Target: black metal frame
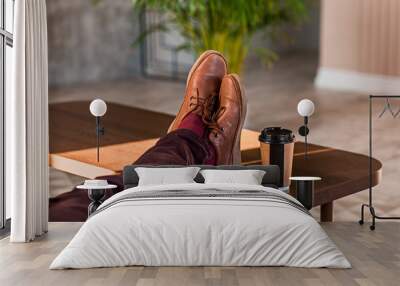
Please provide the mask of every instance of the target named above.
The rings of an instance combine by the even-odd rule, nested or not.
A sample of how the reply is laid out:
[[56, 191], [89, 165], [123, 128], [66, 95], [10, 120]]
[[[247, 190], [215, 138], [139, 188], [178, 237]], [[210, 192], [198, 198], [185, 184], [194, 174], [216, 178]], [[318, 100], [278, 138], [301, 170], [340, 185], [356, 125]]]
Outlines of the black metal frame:
[[[372, 171], [373, 160], [372, 153], [373, 145], [372, 141], [373, 133], [373, 122], [372, 118], [373, 106], [373, 99], [383, 99], [387, 100], [391, 98], [399, 98], [400, 100], [400, 95], [370, 95], [369, 98], [369, 204], [362, 204], [361, 209], [361, 219], [358, 221], [361, 226], [364, 222], [364, 208], [369, 208], [372, 218], [372, 223], [370, 226], [370, 230], [375, 230], [376, 219], [389, 220], [396, 220], [400, 219], [400, 217], [386, 216], [381, 216], [377, 215], [373, 206], [372, 193], [372, 175], [373, 169]], [[395, 119], [398, 113], [394, 114], [393, 115], [392, 110], [389, 111]], [[384, 110], [380, 116], [386, 111], [387, 107], [386, 105]]]
[[[148, 78], [165, 80], [178, 81], [186, 81], [179, 73], [178, 69], [178, 65], [179, 56], [178, 58], [179, 51], [175, 50], [176, 47], [171, 46], [166, 43], [165, 39], [165, 35], [161, 32], [161, 43], [164, 48], [172, 52], [172, 57], [171, 62], [161, 62], [164, 64], [170, 64], [172, 69], [171, 75], [151, 74], [146, 70], [149, 65], [149, 54], [151, 50], [149, 39], [151, 35], [146, 36], [140, 44], [140, 58], [141, 72], [143, 76]], [[139, 15], [139, 30], [140, 34], [146, 33], [147, 25], [147, 12], [145, 7], [140, 10]]]

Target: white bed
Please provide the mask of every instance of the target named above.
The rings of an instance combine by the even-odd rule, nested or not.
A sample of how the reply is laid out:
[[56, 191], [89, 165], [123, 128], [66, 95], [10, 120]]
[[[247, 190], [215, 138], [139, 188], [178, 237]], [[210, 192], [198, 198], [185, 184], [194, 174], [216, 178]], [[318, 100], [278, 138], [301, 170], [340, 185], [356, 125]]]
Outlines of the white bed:
[[[276, 266], [350, 268], [350, 264], [316, 221], [306, 210], [298, 206], [299, 202], [278, 190], [261, 186], [232, 184], [203, 184], [194, 183], [157, 186], [145, 186], [128, 189], [110, 198], [101, 205], [96, 213], [85, 222], [74, 238], [52, 263], [49, 269], [109, 267], [135, 265], [158, 266]], [[172, 196], [162, 196], [167, 192], [176, 193]], [[191, 196], [194, 192], [201, 196]], [[228, 194], [221, 197], [217, 194]]]

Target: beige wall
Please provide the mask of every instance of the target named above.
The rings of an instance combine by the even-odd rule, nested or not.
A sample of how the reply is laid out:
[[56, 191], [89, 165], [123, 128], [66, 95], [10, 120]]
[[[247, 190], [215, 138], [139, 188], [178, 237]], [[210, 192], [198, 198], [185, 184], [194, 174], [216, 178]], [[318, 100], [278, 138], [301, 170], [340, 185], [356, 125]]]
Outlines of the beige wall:
[[322, 0], [321, 11], [320, 59], [320, 67], [358, 72], [368, 74], [391, 76], [400, 76], [400, 0]]

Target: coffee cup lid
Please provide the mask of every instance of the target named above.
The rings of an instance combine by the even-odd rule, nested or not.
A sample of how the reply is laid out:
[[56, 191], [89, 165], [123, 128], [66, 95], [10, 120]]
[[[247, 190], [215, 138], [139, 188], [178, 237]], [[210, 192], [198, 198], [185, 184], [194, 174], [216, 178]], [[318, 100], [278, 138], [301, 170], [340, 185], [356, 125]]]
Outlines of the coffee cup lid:
[[259, 137], [259, 141], [271, 144], [283, 144], [290, 143], [294, 142], [295, 137], [292, 131], [288, 129], [286, 129], [279, 127], [267, 127], [262, 130], [260, 135]]

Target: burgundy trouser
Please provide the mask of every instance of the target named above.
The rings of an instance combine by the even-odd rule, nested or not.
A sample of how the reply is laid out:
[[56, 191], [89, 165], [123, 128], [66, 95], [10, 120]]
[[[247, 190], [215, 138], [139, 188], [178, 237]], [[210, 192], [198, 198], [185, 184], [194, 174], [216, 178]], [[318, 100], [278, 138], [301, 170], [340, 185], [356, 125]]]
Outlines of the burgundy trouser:
[[188, 129], [178, 129], [163, 137], [151, 148], [142, 155], [134, 164], [159, 165], [184, 165], [205, 164], [212, 161], [213, 157], [213, 153], [208, 139], [204, 137], [200, 137], [190, 130]]
[[[151, 165], [183, 165], [206, 164], [212, 164], [215, 159], [215, 153], [206, 136], [199, 136], [199, 134], [189, 129], [182, 128], [172, 132], [163, 137], [151, 148], [147, 151], [136, 161], [132, 164]], [[87, 218], [87, 208], [90, 202], [86, 191], [75, 189], [71, 191], [50, 199], [49, 214], [49, 221], [85, 221]], [[119, 187], [113, 192], [108, 192], [107, 197], [123, 190], [123, 183], [121, 174], [120, 175], [106, 176], [100, 178], [107, 179], [110, 184], [115, 184]]]

